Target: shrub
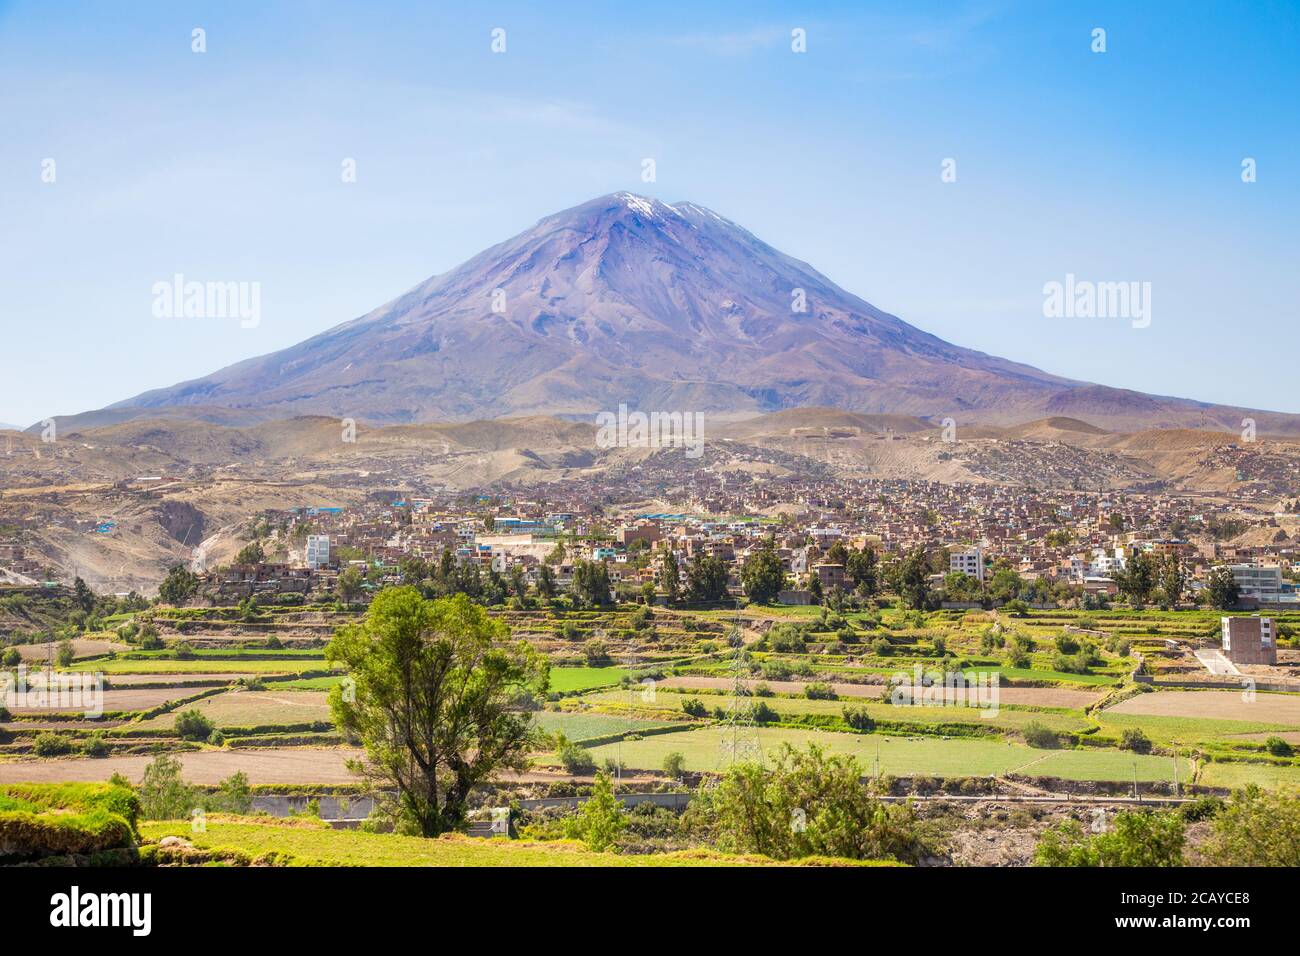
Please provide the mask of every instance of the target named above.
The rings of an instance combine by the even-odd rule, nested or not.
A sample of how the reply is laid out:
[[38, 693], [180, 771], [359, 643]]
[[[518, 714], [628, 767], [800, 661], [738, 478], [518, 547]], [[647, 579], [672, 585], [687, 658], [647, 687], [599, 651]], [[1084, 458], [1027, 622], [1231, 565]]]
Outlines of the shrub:
[[683, 773], [685, 760], [684, 756], [681, 752], [672, 751], [664, 759], [662, 766], [664, 773], [675, 779], [680, 779]]
[[175, 722], [175, 731], [182, 739], [199, 741], [209, 739], [214, 729], [214, 723], [197, 709], [190, 709], [178, 715]]
[[1089, 837], [1085, 835], [1078, 821], [1068, 820], [1044, 833], [1035, 851], [1034, 865], [1072, 867], [1165, 867], [1182, 865], [1185, 840], [1185, 824], [1181, 816], [1174, 812], [1122, 811], [1116, 815], [1113, 830]]
[[1125, 728], [1122, 733], [1119, 748], [1143, 754], [1149, 753], [1152, 748], [1152, 740], [1139, 728]]
[[587, 749], [568, 741], [562, 741], [557, 750], [557, 755], [566, 771], [571, 774], [590, 774], [596, 770], [596, 764], [593, 754]]
[[1276, 736], [1270, 736], [1265, 743], [1265, 748], [1271, 755], [1279, 757], [1289, 757], [1293, 755], [1295, 749], [1285, 740]]
[[687, 715], [698, 718], [706, 717], [707, 711], [706, 705], [697, 697], [685, 697], [681, 702], [682, 709]]
[[94, 758], [101, 758], [106, 757], [109, 753], [109, 748], [102, 733], [94, 733], [87, 737], [82, 746], [82, 751], [86, 756]]
[[838, 696], [834, 689], [828, 684], [823, 682], [813, 682], [806, 685], [805, 690], [805, 695], [807, 699], [814, 700], [837, 700]]
[[50, 757], [67, 755], [73, 751], [73, 743], [67, 736], [50, 731], [46, 731], [39, 734], [34, 741], [33, 752], [39, 757]]
[[760, 700], [754, 704], [752, 712], [753, 718], [757, 723], [770, 723], [779, 720], [779, 715], [766, 701]]
[[842, 715], [845, 722], [850, 728], [859, 731], [868, 731], [874, 729], [875, 723], [866, 707], [861, 706], [855, 707], [847, 706], [842, 709]]
[[1040, 722], [1031, 720], [1022, 730], [1023, 737], [1029, 746], [1039, 749], [1052, 749], [1059, 746], [1059, 740], [1056, 733]]

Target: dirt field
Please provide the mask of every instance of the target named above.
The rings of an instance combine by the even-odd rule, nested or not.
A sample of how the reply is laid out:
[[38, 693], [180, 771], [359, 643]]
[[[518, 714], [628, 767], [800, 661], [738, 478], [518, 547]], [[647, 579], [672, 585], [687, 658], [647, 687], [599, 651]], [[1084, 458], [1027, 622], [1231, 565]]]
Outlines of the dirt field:
[[[197, 709], [219, 727], [234, 727], [288, 725], [331, 720], [326, 693], [313, 691], [265, 692], [235, 691], [207, 697], [182, 709]], [[171, 728], [175, 724], [177, 713], [168, 712], [138, 724], [143, 728]]]
[[1300, 696], [1266, 693], [1257, 693], [1252, 701], [1245, 699], [1241, 691], [1218, 690], [1190, 691], [1159, 691], [1138, 695], [1108, 709], [1117, 713], [1157, 716], [1213, 718], [1283, 724], [1300, 726]]
[[181, 674], [157, 673], [159, 674], [115, 674], [106, 676], [106, 680], [112, 688], [129, 687], [142, 684], [150, 685], [223, 685], [244, 678], [263, 676], [250, 673], [233, 673], [205, 674], [201, 673]]
[[[103, 690], [102, 710], [106, 712], [119, 711], [139, 711], [148, 710], [171, 700], [187, 697], [198, 690], [191, 688], [154, 688], [150, 689], [139, 689]], [[12, 713], [19, 714], [41, 713], [52, 708], [35, 708], [11, 705], [9, 708]], [[53, 707], [56, 711], [81, 709]]]
[[[101, 640], [82, 638], [75, 638], [72, 642], [75, 658], [80, 659], [110, 652], [124, 652], [131, 648], [126, 644]], [[24, 661], [49, 661], [57, 652], [57, 644], [47, 642], [39, 644], [16, 645], [20, 656]]]
[[[999, 687], [999, 700], [1001, 704], [1080, 709], [1098, 700], [1102, 695], [1096, 692], [1057, 688]], [[728, 689], [732, 685], [730, 679], [698, 676], [669, 677], [657, 683], [659, 687], [690, 689]], [[879, 698], [884, 685], [873, 684], [831, 683], [831, 687], [842, 697]], [[750, 687], [763, 682], [776, 693], [803, 694], [807, 683], [793, 681], [748, 681]]]
[[[237, 771], [246, 773], [251, 784], [353, 783], [359, 780], [346, 770], [345, 761], [359, 757], [361, 751], [351, 748], [278, 748], [209, 751], [179, 754], [185, 781], [194, 784], [215, 784]], [[138, 783], [147, 764], [154, 758], [150, 755], [124, 755], [98, 759], [86, 758], [27, 759], [0, 762], [0, 783], [38, 782], [103, 781], [117, 771]]]

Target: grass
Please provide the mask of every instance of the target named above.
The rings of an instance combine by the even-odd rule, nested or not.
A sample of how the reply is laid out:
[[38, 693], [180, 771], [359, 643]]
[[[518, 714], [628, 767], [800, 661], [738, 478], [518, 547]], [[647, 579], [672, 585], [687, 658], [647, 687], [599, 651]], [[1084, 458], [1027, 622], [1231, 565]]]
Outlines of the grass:
[[1142, 729], [1153, 741], [1188, 746], [1206, 743], [1239, 742], [1230, 740], [1235, 735], [1274, 732], [1284, 732], [1295, 729], [1292, 725], [1213, 718], [1199, 718], [1119, 713], [1109, 710], [1099, 713], [1098, 718], [1103, 734], [1117, 737], [1126, 729], [1133, 728]]
[[581, 667], [553, 667], [550, 671], [550, 679], [549, 690], [553, 692], [568, 693], [593, 689], [606, 686], [617, 685], [624, 676], [631, 676], [633, 672], [627, 669], [613, 666], [605, 667]]
[[[393, 866], [591, 867], [767, 866], [788, 865], [759, 856], [731, 856], [700, 849], [669, 854], [629, 855], [590, 852], [573, 842], [534, 843], [501, 839], [488, 840], [454, 836], [434, 839], [386, 834], [373, 834], [355, 830], [333, 830], [321, 824], [303, 821], [269, 823], [237, 818], [208, 817], [206, 832], [192, 834], [189, 821], [147, 822], [140, 825], [143, 838], [156, 841], [166, 836], [179, 836], [204, 849], [230, 849], [254, 858], [270, 854], [292, 865]], [[856, 861], [812, 860], [803, 862], [856, 866]]]
[[541, 711], [533, 715], [537, 724], [547, 733], [561, 732], [571, 741], [576, 742], [626, 732], [632, 732], [662, 726], [665, 721], [659, 721], [597, 713]]
[[[878, 749], [881, 773], [899, 776], [997, 776], [1015, 772], [1080, 780], [1132, 780], [1134, 760], [1141, 782], [1172, 778], [1172, 758], [1087, 748], [1056, 751], [1037, 750], [1021, 744], [968, 738], [911, 738], [878, 734], [861, 735], [788, 728], [760, 728], [757, 737], [768, 759], [785, 742], [799, 750], [814, 742], [830, 753], [855, 756], [865, 773], [874, 773]], [[659, 769], [670, 752], [682, 753], [688, 771], [714, 771], [725, 765], [724, 732], [715, 726], [698, 730], [651, 737], [590, 748], [598, 764], [620, 756], [630, 769]], [[1179, 767], [1185, 781], [1191, 768], [1185, 762]]]
[[1253, 783], [1263, 788], [1274, 789], [1283, 788], [1300, 792], [1300, 766], [1237, 762], [1216, 762], [1204, 764], [1196, 782], [1200, 785], [1227, 788], [1238, 788]]
[[[968, 724], [972, 726], [1002, 730], [1019, 730], [1031, 722], [1039, 722], [1055, 732], [1080, 732], [1091, 726], [1085, 718], [1068, 714], [999, 708], [995, 716], [981, 718], [979, 709], [957, 707], [896, 706], [875, 701], [868, 698], [844, 698], [837, 700], [812, 700], [804, 698], [775, 696], [762, 699], [783, 718], [810, 715], [840, 717], [845, 708], [865, 709], [874, 720], [923, 724]], [[638, 695], [629, 702], [627, 695], [620, 692], [602, 692], [586, 696], [582, 699], [605, 707], [644, 710], [650, 707], [665, 714], [682, 713], [681, 702], [695, 695], [660, 688], [656, 693], [654, 704], [645, 704]], [[717, 706], [727, 707], [730, 695], [698, 695], [699, 699], [710, 712]]]

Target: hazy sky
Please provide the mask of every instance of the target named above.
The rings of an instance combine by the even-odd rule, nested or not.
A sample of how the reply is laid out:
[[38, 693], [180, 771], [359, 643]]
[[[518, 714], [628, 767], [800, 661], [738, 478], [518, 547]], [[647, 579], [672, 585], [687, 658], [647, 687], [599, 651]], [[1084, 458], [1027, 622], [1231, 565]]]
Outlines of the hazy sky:
[[[1300, 413], [1300, 286], [1300, 11], [1295, 3], [867, 3], [337, 4], [0, 2], [0, 421], [21, 423], [91, 409], [280, 348], [363, 313], [552, 212], [619, 188], [712, 207], [883, 309], [948, 340], [1072, 377], [1163, 394]], [[1084, 280], [1151, 282], [1151, 326], [1138, 329], [1125, 319], [1044, 318], [1043, 285], [1071, 273]], [[191, 279], [261, 283], [261, 322], [154, 318], [152, 286], [179, 273]], [[806, 30], [807, 53], [791, 52], [791, 29]], [[207, 53], [191, 52], [193, 28], [206, 30]], [[643, 158], [655, 159], [657, 182], [641, 182]], [[1257, 182], [1241, 182], [1245, 157], [1257, 161]], [[1106, 29], [1106, 53], [1091, 52], [1095, 27]], [[344, 159], [356, 160], [357, 182], [340, 181]], [[956, 160], [956, 182], [941, 182], [941, 162]], [[505, 29], [506, 52], [493, 54], [491, 31]], [[55, 182], [41, 182], [44, 160], [54, 159]]]

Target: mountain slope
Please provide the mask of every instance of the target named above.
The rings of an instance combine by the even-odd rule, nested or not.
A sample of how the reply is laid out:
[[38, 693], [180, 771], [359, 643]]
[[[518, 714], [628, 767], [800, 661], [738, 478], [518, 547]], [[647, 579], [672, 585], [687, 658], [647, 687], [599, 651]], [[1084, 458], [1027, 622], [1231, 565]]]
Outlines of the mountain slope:
[[[279, 352], [238, 363], [203, 378], [143, 394], [72, 422], [81, 427], [167, 413], [229, 423], [322, 414], [385, 423], [448, 421], [536, 414], [585, 416], [623, 404], [646, 410], [682, 410], [737, 417], [803, 406], [829, 406], [858, 412], [1009, 425], [1043, 417], [1071, 417], [1102, 427], [1239, 427], [1243, 411], [1076, 382], [945, 342], [837, 287], [810, 266], [785, 255], [734, 223], [694, 203], [670, 204], [617, 192], [557, 214], [367, 314]], [[1260, 431], [1300, 433], [1300, 417], [1255, 412]], [[802, 296], [806, 312], [791, 307]]]

